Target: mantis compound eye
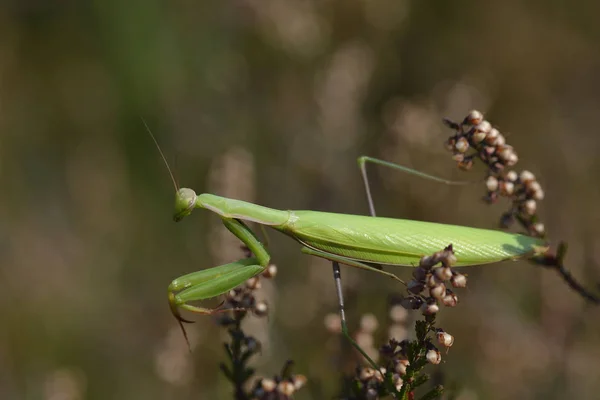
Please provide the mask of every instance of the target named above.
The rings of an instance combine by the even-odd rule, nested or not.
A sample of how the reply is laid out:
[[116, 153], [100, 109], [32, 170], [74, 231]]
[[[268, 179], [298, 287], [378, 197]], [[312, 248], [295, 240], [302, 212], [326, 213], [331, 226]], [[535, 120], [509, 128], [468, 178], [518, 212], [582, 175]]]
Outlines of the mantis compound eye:
[[177, 223], [179, 221], [192, 212], [195, 206], [196, 201], [197, 197], [196, 193], [192, 190], [187, 188], [182, 188], [177, 191], [176, 194], [175, 210], [174, 219]]

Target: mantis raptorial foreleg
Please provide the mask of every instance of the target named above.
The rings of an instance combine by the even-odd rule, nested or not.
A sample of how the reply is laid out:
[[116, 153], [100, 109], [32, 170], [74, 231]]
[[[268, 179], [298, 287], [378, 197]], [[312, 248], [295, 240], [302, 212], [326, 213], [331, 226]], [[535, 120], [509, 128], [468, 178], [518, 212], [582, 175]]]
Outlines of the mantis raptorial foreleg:
[[188, 311], [203, 314], [212, 314], [223, 311], [223, 309], [197, 307], [187, 303], [191, 301], [208, 299], [225, 293], [254, 276], [258, 275], [266, 269], [270, 260], [270, 256], [263, 245], [252, 231], [240, 220], [222, 217], [222, 221], [226, 227], [230, 231], [244, 243], [255, 257], [243, 259], [224, 265], [188, 274], [173, 280], [169, 287], [169, 300], [172, 312], [181, 322], [183, 320], [179, 313], [179, 307]]

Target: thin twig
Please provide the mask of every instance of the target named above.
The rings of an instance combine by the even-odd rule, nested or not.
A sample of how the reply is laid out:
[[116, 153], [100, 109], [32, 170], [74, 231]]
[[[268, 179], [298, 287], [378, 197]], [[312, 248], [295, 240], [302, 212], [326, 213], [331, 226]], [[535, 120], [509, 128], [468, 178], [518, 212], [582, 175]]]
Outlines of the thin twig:
[[576, 280], [568, 269], [564, 265], [564, 260], [568, 247], [566, 242], [560, 242], [558, 246], [556, 254], [549, 252], [541, 256], [535, 257], [531, 260], [534, 264], [542, 266], [556, 271], [572, 290], [579, 294], [588, 301], [596, 305], [600, 305], [600, 296], [593, 293]]

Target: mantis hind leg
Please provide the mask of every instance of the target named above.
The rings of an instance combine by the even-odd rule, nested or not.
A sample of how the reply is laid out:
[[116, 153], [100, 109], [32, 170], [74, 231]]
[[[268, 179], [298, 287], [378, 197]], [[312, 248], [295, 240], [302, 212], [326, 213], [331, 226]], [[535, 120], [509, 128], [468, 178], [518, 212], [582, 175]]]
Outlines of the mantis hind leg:
[[380, 371], [380, 368], [374, 360], [359, 346], [349, 333], [346, 320], [343, 293], [341, 281], [341, 273], [339, 263], [383, 274], [405, 284], [402, 280], [395, 275], [377, 268], [355, 260], [348, 259], [344, 257], [314, 249], [307, 247], [303, 247], [301, 251], [304, 253], [326, 259], [331, 261], [338, 302], [342, 333], [350, 343], [367, 361], [376, 371]]
[[356, 342], [349, 333], [345, 316], [344, 299], [341, 284], [341, 273], [338, 261], [332, 261], [332, 266], [336, 290], [338, 301], [342, 333], [350, 343], [367, 361], [373, 369], [382, 376], [384, 382], [390, 393], [394, 394], [394, 397], [398, 398], [399, 393], [391, 379], [392, 375], [388, 373], [384, 373], [381, 368]]
[[341, 273], [338, 261], [332, 261], [332, 266], [335, 285], [336, 289], [336, 293], [338, 298], [338, 302], [342, 333], [350, 343], [367, 361], [376, 371], [380, 371], [380, 368], [377, 364], [355, 341], [350, 334], [348, 329], [345, 315], [345, 311], [343, 293], [341, 283]]
[[418, 171], [412, 168], [406, 167], [398, 164], [367, 156], [362, 156], [357, 159], [365, 188], [370, 214], [373, 218], [376, 214], [368, 177], [366, 167], [367, 162], [401, 171], [410, 174], [414, 175], [437, 182], [452, 185], [460, 185], [469, 184], [475, 182], [461, 181], [454, 181], [445, 179]]

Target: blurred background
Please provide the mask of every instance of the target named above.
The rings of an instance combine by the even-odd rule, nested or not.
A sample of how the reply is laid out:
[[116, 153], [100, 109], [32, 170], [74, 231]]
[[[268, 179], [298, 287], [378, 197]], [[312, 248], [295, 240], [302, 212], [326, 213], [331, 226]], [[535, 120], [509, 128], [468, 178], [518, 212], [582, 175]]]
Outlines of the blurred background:
[[[178, 225], [172, 221], [174, 190], [167, 171], [140, 118], [144, 117], [156, 136], [180, 185], [282, 209], [306, 209], [366, 214], [367, 207], [356, 162], [359, 154], [379, 157], [452, 179], [483, 179], [481, 164], [469, 173], [459, 172], [442, 144], [451, 133], [440, 118], [462, 119], [471, 108], [480, 109], [505, 134], [520, 156], [518, 168], [533, 171], [547, 191], [540, 213], [552, 242], [569, 241], [568, 267], [590, 287], [600, 280], [599, 188], [600, 110], [600, 3], [589, 1], [440, 2], [399, 0], [325, 1], [242, 0], [222, 1], [14, 1], [3, 2], [0, 12], [0, 389], [1, 399], [231, 399], [231, 387], [218, 371], [226, 335], [208, 316], [189, 328], [194, 353], [190, 354], [166, 303], [166, 288], [174, 277], [243, 257], [237, 240], [224, 230], [215, 214], [199, 210]], [[596, 399], [600, 390], [600, 312], [569, 290], [555, 273], [517, 262], [467, 269], [470, 281], [457, 308], [441, 310], [441, 325], [457, 339], [441, 365], [434, 368], [460, 399]], [[260, 376], [272, 376], [288, 358], [309, 381], [297, 399], [328, 399], [338, 394], [341, 371], [352, 372], [352, 365], [340, 362], [340, 340], [325, 329], [325, 316], [337, 310], [329, 264], [299, 253], [299, 245], [276, 233], [269, 236], [271, 253], [280, 270], [276, 280], [264, 284], [261, 295], [272, 306], [269, 319], [250, 318], [244, 328], [264, 342], [262, 355], [253, 360]], [[449, 187], [374, 167], [371, 176], [380, 215], [494, 228], [507, 204], [488, 206], [480, 201], [484, 186]], [[371, 313], [379, 319], [378, 343], [387, 339], [387, 298], [401, 289], [383, 276], [343, 269], [350, 322], [355, 329], [362, 314]]]

